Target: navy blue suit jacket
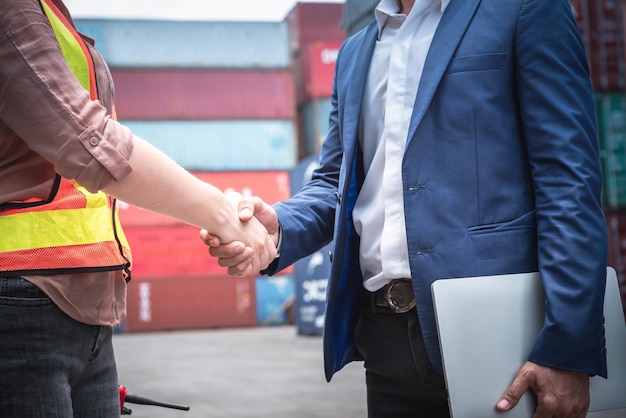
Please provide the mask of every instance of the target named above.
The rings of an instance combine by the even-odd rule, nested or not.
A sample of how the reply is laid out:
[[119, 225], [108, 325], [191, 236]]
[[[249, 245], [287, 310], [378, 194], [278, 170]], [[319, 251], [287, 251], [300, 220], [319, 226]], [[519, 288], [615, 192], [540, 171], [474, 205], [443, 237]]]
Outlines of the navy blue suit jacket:
[[[412, 279], [426, 346], [433, 365], [442, 370], [430, 288], [435, 279], [540, 271], [547, 296], [545, 324], [528, 359], [547, 366], [606, 376], [602, 316], [607, 248], [606, 226], [601, 204], [601, 178], [592, 93], [585, 53], [567, 0], [452, 0], [443, 16], [430, 47], [414, 107], [402, 168], [406, 227]], [[352, 209], [363, 177], [358, 132], [364, 86], [377, 34], [375, 22], [345, 41], [337, 60], [328, 133], [321, 150], [320, 165], [312, 179], [295, 197], [275, 205], [284, 235], [280, 257], [267, 272], [271, 275], [334, 239], [324, 332], [325, 371], [328, 379], [350, 361], [362, 359], [352, 339], [359, 314], [367, 300], [358, 261], [359, 238], [352, 225]]]

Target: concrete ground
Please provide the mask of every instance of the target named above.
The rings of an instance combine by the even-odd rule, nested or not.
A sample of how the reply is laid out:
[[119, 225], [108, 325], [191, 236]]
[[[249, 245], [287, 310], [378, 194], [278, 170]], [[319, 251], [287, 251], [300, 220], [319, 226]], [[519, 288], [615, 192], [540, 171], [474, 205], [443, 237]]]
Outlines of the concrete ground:
[[326, 382], [323, 372], [321, 336], [299, 336], [294, 326], [277, 326], [176, 332], [115, 334], [114, 339], [120, 382], [130, 392], [160, 401], [188, 405], [191, 409], [187, 412], [145, 405], [126, 404], [132, 411], [131, 417], [160, 418], [293, 418], [366, 417], [364, 371], [362, 363], [352, 363], [337, 374], [330, 383]]
[[[130, 392], [164, 402], [187, 405], [191, 408], [187, 412], [152, 406], [126, 404], [132, 411], [131, 417], [144, 418], [366, 418], [364, 371], [362, 363], [351, 363], [333, 377], [330, 383], [326, 382], [323, 373], [321, 336], [298, 336], [295, 326], [277, 326], [190, 331], [116, 334], [114, 338], [120, 381]], [[591, 412], [587, 418], [626, 418], [626, 408], [618, 411]]]

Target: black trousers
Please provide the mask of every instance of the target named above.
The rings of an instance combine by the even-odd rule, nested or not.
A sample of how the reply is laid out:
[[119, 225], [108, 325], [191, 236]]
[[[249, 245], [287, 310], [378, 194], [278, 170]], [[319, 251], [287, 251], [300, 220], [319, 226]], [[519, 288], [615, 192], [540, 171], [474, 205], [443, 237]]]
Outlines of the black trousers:
[[355, 337], [357, 347], [365, 358], [368, 418], [450, 418], [444, 378], [432, 367], [426, 352], [415, 308], [406, 313], [397, 314], [386, 308], [372, 306], [372, 308], [362, 313], [356, 328]]

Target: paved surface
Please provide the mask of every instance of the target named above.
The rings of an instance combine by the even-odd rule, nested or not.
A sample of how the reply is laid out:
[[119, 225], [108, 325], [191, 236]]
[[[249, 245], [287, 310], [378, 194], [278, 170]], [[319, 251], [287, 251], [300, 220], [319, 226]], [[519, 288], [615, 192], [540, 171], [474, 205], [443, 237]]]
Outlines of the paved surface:
[[[366, 418], [366, 408], [363, 363], [351, 363], [336, 375], [330, 383], [326, 382], [323, 374], [321, 336], [299, 336], [294, 326], [280, 326], [173, 332], [115, 334], [114, 338], [120, 381], [130, 392], [160, 401], [191, 406], [187, 412], [151, 406], [128, 404], [134, 418]], [[626, 409], [618, 411], [597, 412], [589, 414], [588, 418], [626, 418]]]
[[164, 402], [190, 405], [190, 411], [186, 412], [151, 406], [128, 404], [134, 418], [256, 418], [295, 418], [366, 417], [364, 371], [362, 363], [352, 363], [337, 374], [329, 384], [323, 374], [321, 336], [299, 336], [294, 326], [281, 326], [176, 332], [115, 334], [114, 339], [120, 382], [131, 392]]

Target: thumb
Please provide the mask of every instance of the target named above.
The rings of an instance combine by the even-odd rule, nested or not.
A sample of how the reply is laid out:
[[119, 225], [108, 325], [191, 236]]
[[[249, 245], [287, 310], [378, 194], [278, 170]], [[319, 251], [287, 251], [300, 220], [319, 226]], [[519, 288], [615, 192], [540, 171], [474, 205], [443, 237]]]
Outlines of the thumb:
[[240, 221], [245, 222], [250, 220], [254, 216], [256, 211], [259, 209], [259, 203], [256, 198], [252, 197], [250, 198], [246, 198], [241, 200], [238, 205], [238, 209], [239, 217]]
[[512, 383], [498, 402], [496, 406], [497, 410], [503, 412], [509, 411], [515, 407], [525, 392], [530, 389], [531, 383], [526, 374], [521, 370], [520, 370]]
[[206, 230], [202, 229], [199, 233], [201, 240], [207, 245], [211, 247], [219, 247], [221, 243], [219, 237], [216, 236], [211, 234]]

